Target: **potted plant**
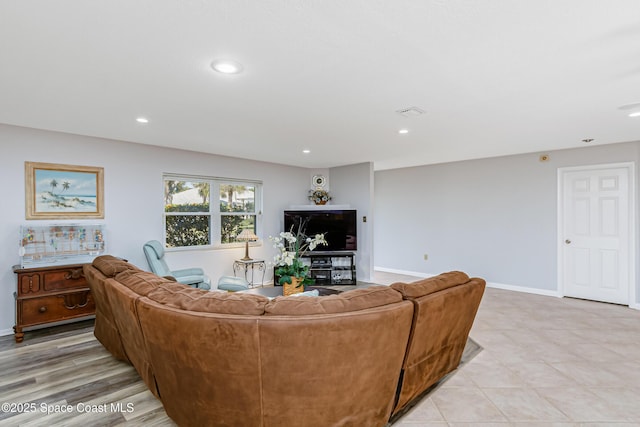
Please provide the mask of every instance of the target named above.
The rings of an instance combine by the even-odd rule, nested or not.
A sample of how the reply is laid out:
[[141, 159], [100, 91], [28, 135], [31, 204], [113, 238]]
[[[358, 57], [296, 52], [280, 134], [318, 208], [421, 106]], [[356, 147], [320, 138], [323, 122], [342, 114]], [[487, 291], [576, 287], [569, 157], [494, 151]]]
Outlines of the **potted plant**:
[[294, 232], [295, 225], [287, 232], [282, 232], [276, 237], [269, 237], [274, 243], [274, 247], [279, 251], [274, 258], [275, 272], [276, 276], [279, 276], [279, 284], [283, 286], [283, 295], [287, 296], [294, 293], [302, 292], [304, 289], [303, 285], [313, 284], [314, 280], [308, 277], [309, 267], [301, 259], [307, 251], [312, 251], [319, 245], [328, 245], [323, 234], [317, 234], [312, 237], [306, 236], [305, 231], [305, 222], [301, 221]]
[[314, 189], [316, 190], [311, 190], [310, 189], [308, 198], [313, 201], [316, 205], [323, 205], [325, 204], [333, 198], [329, 195], [328, 191], [321, 189]]

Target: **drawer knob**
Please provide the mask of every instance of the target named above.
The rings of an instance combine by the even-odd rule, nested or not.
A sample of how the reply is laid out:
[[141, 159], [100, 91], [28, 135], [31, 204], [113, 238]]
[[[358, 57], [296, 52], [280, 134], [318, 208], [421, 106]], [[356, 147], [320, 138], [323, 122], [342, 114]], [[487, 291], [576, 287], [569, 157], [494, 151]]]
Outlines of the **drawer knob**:
[[47, 311], [47, 307], [45, 306], [41, 306], [38, 311], [41, 313], [45, 313]]

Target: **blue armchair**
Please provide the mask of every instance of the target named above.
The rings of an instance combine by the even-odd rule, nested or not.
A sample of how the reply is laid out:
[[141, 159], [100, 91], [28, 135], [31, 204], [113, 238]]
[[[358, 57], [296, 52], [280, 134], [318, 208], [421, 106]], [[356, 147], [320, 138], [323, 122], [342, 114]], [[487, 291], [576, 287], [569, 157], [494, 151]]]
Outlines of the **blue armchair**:
[[192, 268], [176, 270], [170, 270], [164, 259], [165, 249], [159, 241], [153, 240], [144, 244], [143, 250], [151, 271], [157, 275], [163, 277], [170, 276], [176, 279], [176, 281], [193, 287], [207, 290], [211, 288], [210, 281], [201, 268]]

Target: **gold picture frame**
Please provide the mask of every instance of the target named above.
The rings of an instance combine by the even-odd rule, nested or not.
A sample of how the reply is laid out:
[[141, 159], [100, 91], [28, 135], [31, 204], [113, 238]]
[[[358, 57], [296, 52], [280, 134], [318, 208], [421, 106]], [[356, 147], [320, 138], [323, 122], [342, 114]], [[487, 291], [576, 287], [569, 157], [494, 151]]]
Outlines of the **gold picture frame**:
[[103, 196], [104, 176], [104, 171], [102, 167], [81, 166], [47, 163], [31, 162], [25, 162], [25, 176], [26, 220], [45, 219], [104, 219], [104, 200]]

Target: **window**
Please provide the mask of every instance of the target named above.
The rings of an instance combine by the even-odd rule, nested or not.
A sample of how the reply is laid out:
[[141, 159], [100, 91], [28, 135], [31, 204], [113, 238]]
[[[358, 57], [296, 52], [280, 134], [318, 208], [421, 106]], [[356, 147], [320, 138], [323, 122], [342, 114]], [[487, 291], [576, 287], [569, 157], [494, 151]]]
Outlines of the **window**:
[[260, 182], [230, 180], [218, 178], [193, 177], [164, 175], [164, 208], [165, 242], [167, 247], [190, 247], [235, 245], [237, 236], [245, 228], [252, 230], [256, 235], [260, 236], [261, 190], [262, 186]]

